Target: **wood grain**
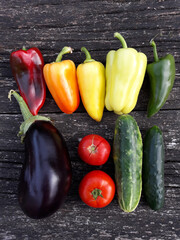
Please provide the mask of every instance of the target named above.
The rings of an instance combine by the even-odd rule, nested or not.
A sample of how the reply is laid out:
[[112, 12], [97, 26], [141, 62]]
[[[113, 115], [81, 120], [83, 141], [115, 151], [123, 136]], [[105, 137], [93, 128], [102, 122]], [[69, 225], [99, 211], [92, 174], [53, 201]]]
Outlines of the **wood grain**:
[[[138, 239], [165, 240], [180, 239], [180, 209], [179, 205], [180, 197], [180, 93], [180, 0], [139, 1], [135, 0], [128, 1], [104, 0], [100, 1], [94, 0], [72, 0], [66, 1], [50, 0], [11, 0], [7, 1], [1, 0], [0, 5], [0, 110], [0, 239], [5, 240], [16, 239], [21, 240], [50, 239], [78, 239], [82, 240], [107, 239]], [[25, 216], [19, 207], [17, 196], [19, 177], [24, 159], [24, 147], [17, 135], [18, 130], [22, 119], [18, 105], [13, 98], [11, 103], [7, 98], [8, 90], [18, 88], [12, 75], [9, 62], [10, 52], [19, 49], [24, 45], [28, 48], [35, 46], [41, 50], [46, 63], [54, 61], [59, 51], [66, 45], [70, 45], [74, 50], [73, 54], [64, 56], [64, 60], [70, 58], [75, 62], [76, 66], [84, 60], [85, 56], [79, 51], [83, 45], [90, 51], [93, 58], [105, 64], [108, 51], [112, 49], [119, 49], [120, 43], [112, 36], [116, 31], [120, 32], [126, 39], [128, 46], [143, 52], [148, 56], [148, 63], [153, 61], [152, 49], [149, 45], [149, 41], [157, 34], [156, 42], [160, 58], [170, 52], [174, 55], [176, 63], [176, 77], [173, 89], [166, 103], [160, 112], [150, 119], [145, 116], [149, 97], [149, 89], [148, 76], [146, 76], [135, 109], [131, 114], [137, 121], [143, 136], [148, 128], [157, 124], [163, 132], [166, 152], [165, 167], [165, 205], [163, 209], [157, 212], [151, 210], [147, 205], [142, 194], [141, 200], [137, 209], [131, 214], [124, 213], [119, 208], [116, 195], [111, 204], [103, 209], [92, 209], [85, 205], [78, 196], [78, 186], [83, 176], [94, 168], [83, 163], [78, 156], [77, 151], [78, 144], [82, 137], [88, 134], [95, 133], [105, 137], [112, 146], [114, 130], [114, 125], [117, 115], [105, 109], [102, 121], [98, 124], [87, 115], [82, 103], [74, 114], [68, 115], [61, 112], [48, 91], [45, 103], [40, 113], [51, 118], [56, 126], [65, 138], [70, 154], [73, 172], [73, 179], [71, 188], [64, 205], [59, 211], [49, 218], [41, 220], [33, 220]], [[108, 161], [105, 165], [95, 168], [105, 171], [114, 179], [114, 167], [112, 153]]]

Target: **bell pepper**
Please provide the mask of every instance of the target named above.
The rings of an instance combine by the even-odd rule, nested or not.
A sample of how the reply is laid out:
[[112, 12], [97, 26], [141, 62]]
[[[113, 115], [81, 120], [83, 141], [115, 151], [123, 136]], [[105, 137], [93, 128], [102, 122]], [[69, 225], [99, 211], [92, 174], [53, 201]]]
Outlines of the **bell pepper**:
[[51, 64], [46, 64], [43, 69], [44, 77], [48, 88], [56, 103], [62, 112], [69, 114], [73, 113], [78, 107], [80, 102], [79, 92], [78, 88], [77, 79], [76, 68], [74, 62], [70, 60], [65, 60], [61, 61], [63, 55], [68, 53], [72, 53], [72, 48], [68, 47], [64, 47], [57, 57], [55, 62], [49, 63]]
[[154, 57], [155, 62], [148, 64], [147, 68], [147, 72], [149, 76], [150, 84], [150, 98], [148, 104], [147, 113], [148, 117], [150, 117], [157, 113], [162, 107], [165, 103], [171, 91], [174, 84], [175, 76], [175, 62], [174, 58], [171, 54], [167, 54], [167, 55], [159, 59], [158, 56], [155, 42], [151, 39], [150, 45], [153, 47]]
[[126, 114], [132, 111], [136, 104], [140, 89], [142, 85], [146, 69], [147, 63], [147, 58], [145, 54], [138, 52], [132, 48], [128, 48], [126, 43], [123, 37], [118, 32], [113, 35], [118, 38], [121, 43], [123, 48], [119, 49], [116, 51], [112, 50], [107, 54], [106, 61], [106, 87], [105, 106], [109, 111], [113, 111], [118, 114]]
[[39, 49], [37, 48], [31, 48], [27, 51], [24, 47], [22, 50], [15, 51], [11, 53], [10, 57], [10, 61], [12, 72], [18, 86], [21, 95], [28, 106], [28, 107], [33, 115], [37, 115], [38, 112], [43, 105], [46, 97], [46, 87], [43, 75], [43, 70], [44, 62], [43, 57]]
[[100, 62], [96, 61], [92, 59], [90, 54], [86, 48], [82, 46], [81, 50], [85, 53], [86, 57], [85, 61], [77, 67], [77, 75], [79, 88], [82, 101], [85, 108], [90, 117], [99, 122], [102, 119], [104, 107], [105, 89], [105, 70], [104, 65]]

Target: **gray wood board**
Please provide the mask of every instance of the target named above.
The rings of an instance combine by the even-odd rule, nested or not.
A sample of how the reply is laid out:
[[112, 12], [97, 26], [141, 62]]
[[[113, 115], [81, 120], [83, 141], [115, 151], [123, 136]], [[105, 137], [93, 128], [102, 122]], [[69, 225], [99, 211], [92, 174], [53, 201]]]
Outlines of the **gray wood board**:
[[[44, 0], [31, 1], [0, 0], [0, 32], [1, 36], [0, 43], [0, 214], [0, 239], [6, 240], [15, 239], [101, 239], [180, 239], [180, 209], [179, 205], [180, 199], [180, 99], [180, 24], [180, 4], [179, 0], [153, 1], [112, 1], [80, 1], [70, 0], [72, 1]], [[12, 75], [9, 62], [10, 52], [19, 49], [24, 45], [28, 48], [35, 46], [41, 50], [46, 64], [53, 61], [64, 45], [70, 45], [74, 50], [73, 54], [64, 56], [64, 60], [70, 58], [75, 62], [76, 66], [84, 60], [85, 56], [79, 51], [82, 46], [88, 47], [93, 58], [105, 64], [106, 55], [110, 49], [119, 49], [120, 43], [112, 36], [116, 31], [121, 32], [127, 42], [128, 46], [143, 52], [148, 56], [148, 63], [153, 61], [153, 54], [149, 42], [156, 34], [160, 34], [156, 39], [158, 51], [160, 57], [170, 53], [174, 55], [176, 63], [176, 80], [171, 93], [166, 103], [160, 112], [149, 120], [146, 116], [146, 111], [149, 95], [149, 86], [148, 79], [146, 75], [135, 109], [131, 114], [136, 120], [144, 137], [146, 130], [153, 125], [158, 125], [163, 131], [166, 155], [165, 164], [165, 185], [166, 193], [164, 208], [157, 212], [151, 210], [147, 205], [142, 194], [140, 203], [136, 210], [129, 214], [125, 213], [119, 208], [116, 196], [110, 205], [102, 209], [95, 209], [87, 207], [80, 199], [78, 193], [78, 186], [83, 176], [91, 170], [100, 169], [106, 172], [114, 179], [114, 168], [112, 153], [107, 163], [100, 167], [89, 166], [81, 161], [77, 153], [78, 142], [87, 134], [96, 133], [106, 138], [112, 146], [114, 130], [114, 125], [117, 115], [105, 109], [102, 121], [98, 124], [88, 116], [82, 104], [73, 115], [67, 115], [61, 112], [48, 91], [45, 103], [40, 113], [51, 118], [56, 126], [62, 133], [67, 143], [71, 158], [73, 173], [73, 179], [71, 188], [64, 205], [59, 211], [49, 218], [41, 220], [33, 220], [25, 216], [18, 205], [17, 192], [20, 173], [24, 159], [24, 146], [20, 143], [20, 139], [16, 136], [22, 119], [17, 103], [13, 97], [11, 103], [7, 98], [9, 89], [18, 89]]]

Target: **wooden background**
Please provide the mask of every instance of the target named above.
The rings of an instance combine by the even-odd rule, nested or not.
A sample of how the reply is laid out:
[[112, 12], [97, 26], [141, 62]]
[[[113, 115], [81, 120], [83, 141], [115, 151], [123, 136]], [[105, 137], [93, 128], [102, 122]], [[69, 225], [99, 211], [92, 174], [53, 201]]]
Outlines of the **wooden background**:
[[[180, 239], [180, 123], [180, 24], [180, 0], [138, 1], [113, 0], [99, 1], [94, 0], [88, 1], [73, 0], [67, 1], [51, 0], [24, 0], [20, 1], [10, 0], [0, 0], [0, 30], [1, 34], [0, 41], [0, 239], [6, 240], [15, 239], [49, 239], [86, 239], [90, 240], [97, 239], [170, 239]], [[20, 173], [24, 159], [24, 146], [20, 143], [20, 139], [16, 136], [22, 119], [18, 106], [15, 100], [10, 103], [7, 97], [9, 89], [18, 89], [12, 75], [9, 62], [10, 52], [20, 49], [24, 45], [28, 48], [35, 46], [40, 49], [44, 57], [45, 63], [54, 61], [59, 51], [66, 45], [70, 45], [74, 50], [74, 54], [63, 57], [70, 58], [78, 65], [84, 60], [84, 55], [79, 51], [83, 45], [90, 51], [93, 58], [105, 64], [106, 55], [110, 49], [118, 49], [120, 45], [119, 41], [112, 36], [115, 31], [120, 32], [126, 39], [128, 46], [143, 52], [148, 56], [148, 62], [153, 61], [152, 48], [148, 45], [151, 38], [160, 33], [156, 40], [159, 56], [163, 56], [167, 53], [173, 54], [176, 62], [176, 78], [174, 86], [168, 100], [161, 111], [151, 119], [147, 119], [146, 112], [148, 97], [148, 79], [146, 75], [136, 108], [131, 114], [137, 121], [143, 136], [147, 129], [155, 124], [159, 126], [163, 132], [166, 149], [165, 172], [165, 186], [166, 190], [165, 205], [163, 209], [157, 212], [151, 210], [142, 197], [138, 207], [133, 213], [126, 214], [118, 207], [117, 194], [111, 204], [103, 209], [94, 209], [87, 206], [81, 201], [78, 195], [78, 186], [83, 176], [88, 172], [95, 169], [101, 169], [114, 178], [114, 168], [112, 156], [103, 167], [91, 167], [82, 162], [77, 155], [77, 147], [81, 138], [90, 133], [99, 134], [107, 139], [112, 146], [114, 127], [114, 123], [117, 117], [114, 113], [105, 110], [102, 121], [98, 124], [88, 116], [81, 104], [77, 111], [71, 115], [66, 115], [59, 110], [48, 91], [45, 104], [39, 113], [50, 117], [61, 132], [66, 140], [72, 161], [73, 175], [72, 186], [65, 203], [63, 207], [51, 217], [41, 220], [32, 220], [24, 215], [17, 202], [17, 190]]]

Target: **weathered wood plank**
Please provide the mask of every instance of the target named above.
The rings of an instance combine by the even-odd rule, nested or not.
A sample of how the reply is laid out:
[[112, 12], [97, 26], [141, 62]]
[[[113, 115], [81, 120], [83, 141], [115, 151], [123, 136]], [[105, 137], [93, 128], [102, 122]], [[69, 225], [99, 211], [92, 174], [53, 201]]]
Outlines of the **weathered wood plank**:
[[[84, 239], [92, 240], [97, 239], [170, 239], [179, 239], [179, 226], [178, 222], [180, 210], [168, 209], [157, 212], [152, 211], [144, 204], [139, 206], [137, 210], [133, 213], [129, 214], [123, 212], [119, 209], [116, 199], [113, 200], [112, 204], [103, 209], [90, 209], [79, 201], [77, 206], [77, 200], [72, 200], [68, 198], [63, 208], [51, 217], [37, 221], [28, 218], [24, 215], [22, 213], [18, 206], [10, 205], [1, 206], [1, 214], [0, 219], [2, 223], [3, 219], [6, 221], [6, 231], [2, 229], [0, 232], [1, 239], [16, 239], [16, 236], [21, 239], [77, 239], [83, 240]], [[13, 216], [9, 213], [13, 212]]]
[[[113, 38], [114, 31], [121, 31], [130, 46], [139, 48], [146, 53], [148, 57], [153, 56], [149, 46], [149, 40], [159, 32], [163, 34], [157, 41], [158, 45], [163, 47], [159, 49], [160, 53], [169, 50], [170, 45], [172, 47], [171, 51], [179, 62], [179, 46], [178, 42], [179, 38], [178, 26], [179, 16], [179, 5], [178, 1], [174, 1], [171, 5], [169, 1], [154, 3], [149, 1], [146, 6], [146, 1], [127, 2], [95, 1], [88, 2], [83, 1], [78, 4], [71, 2], [64, 4], [58, 12], [57, 10], [58, 0], [53, 4], [28, 2], [28, 11], [26, 5], [22, 5], [22, 2], [17, 2], [14, 7], [13, 1], [9, 1], [1, 8], [0, 13], [4, 18], [0, 19], [2, 35], [1, 52], [10, 54], [12, 50], [20, 48], [25, 44], [30, 47], [35, 45], [45, 52], [45, 60], [54, 61], [54, 54], [58, 52], [66, 43], [71, 44], [77, 53], [77, 57], [72, 56], [72, 59], [79, 63], [80, 56], [79, 49], [85, 44], [90, 51], [95, 51], [95, 57], [104, 63], [106, 54], [102, 55], [100, 51], [108, 51], [111, 49], [119, 47], [118, 41]], [[9, 56], [7, 54], [3, 62], [9, 60]], [[18, 5], [22, 7], [20, 12]], [[132, 18], [129, 14], [133, 12]], [[138, 8], [138, 12], [133, 10]], [[6, 16], [3, 15], [5, 10]], [[8, 30], [8, 34], [4, 34]], [[145, 46], [148, 50], [144, 49]]]
[[[114, 125], [118, 115], [117, 115], [112, 112], [104, 112], [102, 121], [98, 123], [89, 117], [87, 113], [79, 113], [68, 115], [63, 113], [55, 114], [47, 114], [53, 120], [55, 125], [63, 135], [70, 149], [75, 149], [77, 146], [79, 140], [88, 133], [89, 134], [93, 133], [100, 134], [112, 143], [114, 131]], [[150, 127], [154, 125], [158, 125], [163, 132], [166, 145], [166, 151], [175, 150], [177, 155], [173, 156], [175, 160], [179, 159], [180, 153], [180, 131], [179, 133], [180, 123], [179, 121], [180, 117], [180, 110], [172, 111], [174, 110], [163, 110], [156, 114], [156, 115], [149, 119], [146, 117], [146, 113], [143, 111], [133, 111], [131, 114], [136, 120], [139, 125], [141, 131], [143, 135], [146, 130]], [[19, 130], [19, 126], [22, 121], [22, 116], [19, 114], [2, 114], [0, 117], [0, 150], [11, 151], [19, 151], [23, 149], [23, 146], [17, 136]]]
[[[18, 90], [17, 86], [14, 79], [7, 78], [4, 80], [0, 81], [0, 103], [1, 101], [0, 113], [7, 114], [11, 114], [20, 113], [20, 110], [16, 102], [12, 97], [12, 99], [11, 103], [7, 97], [8, 93], [11, 89]], [[162, 108], [162, 110], [173, 110], [180, 109], [180, 77], [178, 76], [177, 75], [176, 80], [174, 86], [170, 94], [168, 99], [165, 104]], [[148, 82], [148, 78], [146, 75], [146, 77], [138, 98], [137, 104], [134, 110], [137, 111], [146, 111], [149, 98]], [[48, 90], [47, 89], [47, 94], [44, 106], [42, 108], [39, 113], [61, 113], [61, 111], [56, 104], [54, 100]], [[81, 101], [79, 108], [75, 111], [79, 113], [82, 112], [86, 112]], [[105, 107], [103, 111], [107, 111]]]
[[[3, 28], [8, 24], [14, 28], [24, 28], [34, 27], [35, 24], [41, 27], [44, 25], [49, 27], [50, 23], [52, 27], [80, 26], [87, 30], [86, 25], [87, 25], [89, 30], [95, 26], [96, 26], [101, 30], [109, 29], [109, 25], [106, 23], [114, 19], [114, 23], [119, 24], [123, 23], [125, 31], [130, 28], [142, 28], [150, 29], [159, 27], [160, 26], [157, 22], [161, 22], [161, 27], [164, 28], [172, 27], [172, 22], [179, 18], [179, 5], [178, 1], [173, 1], [173, 4], [170, 4], [170, 1], [165, 1], [162, 5], [161, 1], [156, 2], [136, 1], [128, 2], [100, 1], [102, 2], [94, 1], [79, 1], [79, 3], [71, 2], [61, 5], [57, 12], [58, 1], [53, 2], [56, 4], [43, 3], [39, 4], [31, 1], [28, 5], [28, 12], [27, 9], [27, 5], [23, 5], [21, 1], [19, 3], [17, 0], [15, 5], [13, 1], [8, 1], [9, 3], [4, 4], [1, 11], [6, 7], [6, 17], [3, 12], [4, 17]], [[129, 17], [130, 13], [133, 13], [133, 17]], [[142, 22], [142, 17], [147, 20]], [[60, 22], [59, 18], [64, 19]], [[41, 20], [45, 17], [45, 21]], [[25, 21], [23, 25], [22, 19]], [[92, 21], [94, 25], [90, 25]], [[115, 24], [111, 24], [112, 28]], [[133, 21], [134, 18], [138, 21]], [[167, 12], [170, 14], [167, 16]], [[75, 16], [79, 16], [76, 19]], [[134, 11], [136, 9], [139, 11]]]
[[[22, 166], [22, 164], [15, 164], [11, 163], [6, 165], [3, 167], [0, 166], [0, 201], [2, 205], [4, 204], [9, 205], [17, 201], [17, 196], [18, 190], [19, 178]], [[165, 196], [166, 205], [165, 209], [170, 208], [179, 209], [180, 191], [180, 178], [179, 180], [180, 167], [178, 163], [165, 163], [165, 188], [168, 192]], [[77, 158], [75, 163], [75, 158], [72, 162], [73, 178], [71, 188], [69, 195], [71, 199], [77, 200], [77, 203], [81, 200], [77, 199], [78, 187], [83, 176], [87, 173], [95, 169], [99, 169], [108, 173], [114, 180], [114, 166], [111, 159], [109, 159], [109, 163], [102, 167], [98, 167], [94, 168], [84, 164]], [[117, 200], [117, 197], [114, 198]]]
[[[24, 152], [15, 153], [13, 152], [0, 152], [1, 161], [0, 162], [0, 180], [4, 181], [11, 182], [13, 181], [13, 185], [16, 186], [19, 179], [20, 174], [24, 160]], [[180, 180], [179, 176], [180, 172], [180, 163], [178, 162], [174, 162], [171, 160], [167, 161], [166, 159], [165, 164], [165, 182], [166, 186], [171, 186], [176, 188], [180, 187]], [[76, 148], [74, 152], [70, 151], [71, 163], [72, 163], [73, 175], [77, 177], [75, 177], [75, 182], [77, 181], [79, 182], [83, 175], [94, 169], [94, 167], [86, 164], [82, 162], [78, 156]], [[114, 166], [112, 157], [111, 155], [108, 161], [104, 166], [96, 167], [98, 169], [102, 169], [112, 176], [113, 180], [114, 178]], [[8, 192], [6, 188], [5, 190], [3, 183], [0, 187], [0, 193]], [[8, 156], [8, 161], [4, 159], [3, 161], [3, 156], [4, 154], [7, 158]], [[10, 193], [16, 193], [14, 192], [10, 191]], [[14, 189], [13, 186], [11, 190]], [[14, 188], [17, 189], [17, 187]]]

